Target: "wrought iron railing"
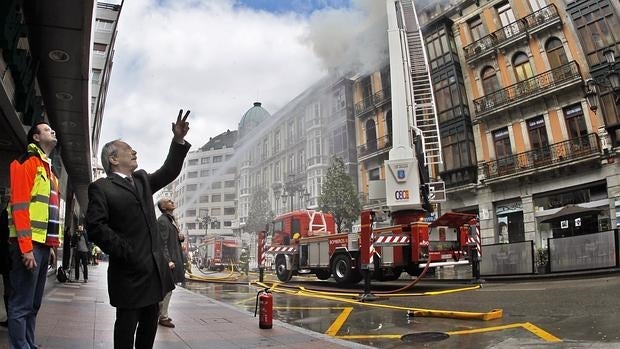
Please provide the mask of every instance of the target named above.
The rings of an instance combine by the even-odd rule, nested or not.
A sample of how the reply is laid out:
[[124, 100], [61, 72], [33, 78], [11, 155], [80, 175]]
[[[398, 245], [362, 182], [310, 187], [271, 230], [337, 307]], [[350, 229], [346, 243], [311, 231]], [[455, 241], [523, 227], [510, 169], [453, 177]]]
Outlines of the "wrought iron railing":
[[587, 157], [600, 153], [600, 144], [598, 135], [595, 132], [590, 134], [576, 138], [552, 144], [542, 148], [512, 155], [491, 161], [485, 162], [481, 164], [485, 178], [490, 179], [522, 172], [549, 165], [554, 165]]
[[566, 64], [512, 85], [486, 95], [473, 101], [476, 114], [484, 114], [503, 106], [519, 102], [537, 94], [545, 93], [561, 85], [565, 82], [581, 78], [579, 67], [575, 60]]
[[361, 145], [357, 147], [358, 157], [366, 156], [379, 151], [391, 148], [392, 144], [392, 135], [388, 134], [377, 139], [368, 140], [366, 144]]
[[375, 93], [372, 95], [366, 97], [362, 100], [354, 105], [355, 116], [359, 116], [383, 104], [389, 100], [391, 96], [391, 92], [389, 87]]
[[485, 36], [474, 42], [464, 47], [465, 58], [468, 60], [484, 54], [520, 35], [534, 31], [540, 27], [553, 21], [560, 18], [556, 6], [552, 4], [511, 23], [490, 34]]

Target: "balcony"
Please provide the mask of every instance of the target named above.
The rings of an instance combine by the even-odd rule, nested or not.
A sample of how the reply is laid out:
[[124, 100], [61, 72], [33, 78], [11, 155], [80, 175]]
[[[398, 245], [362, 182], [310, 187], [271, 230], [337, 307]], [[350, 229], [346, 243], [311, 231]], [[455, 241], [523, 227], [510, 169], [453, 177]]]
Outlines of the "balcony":
[[558, 23], [561, 23], [561, 19], [555, 5], [552, 4], [511, 23], [488, 35], [464, 47], [464, 53], [467, 63], [470, 64], [491, 54], [498, 49], [506, 47], [523, 39], [530, 35], [550, 27]]
[[571, 85], [580, 84], [581, 86], [582, 80], [578, 64], [574, 61], [566, 64], [512, 85], [508, 87], [498, 90], [473, 101], [476, 115], [479, 118], [511, 108], [525, 102], [531, 101], [532, 99], [555, 93]]
[[377, 92], [370, 96], [368, 96], [359, 102], [355, 103], [354, 108], [355, 116], [359, 117], [370, 111], [371, 111], [385, 104], [390, 101], [391, 93], [390, 88], [386, 88]]
[[383, 153], [388, 150], [392, 148], [392, 135], [391, 134], [384, 136], [377, 139], [370, 140], [365, 144], [361, 145], [357, 147], [358, 160], [365, 160], [376, 155]]
[[554, 168], [558, 166], [595, 159], [600, 155], [600, 144], [598, 135], [595, 132], [581, 137], [553, 144], [543, 148], [512, 155], [480, 164], [486, 182], [520, 176], [530, 175], [536, 172]]

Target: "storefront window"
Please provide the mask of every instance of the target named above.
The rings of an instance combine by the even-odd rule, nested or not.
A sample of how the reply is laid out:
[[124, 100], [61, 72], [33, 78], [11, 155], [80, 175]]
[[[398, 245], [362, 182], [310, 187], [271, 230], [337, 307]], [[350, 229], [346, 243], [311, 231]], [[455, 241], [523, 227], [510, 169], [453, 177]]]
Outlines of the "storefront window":
[[519, 242], [525, 241], [525, 236], [522, 204], [520, 200], [518, 201], [513, 201], [497, 203], [496, 208], [497, 224], [496, 241], [500, 243]]

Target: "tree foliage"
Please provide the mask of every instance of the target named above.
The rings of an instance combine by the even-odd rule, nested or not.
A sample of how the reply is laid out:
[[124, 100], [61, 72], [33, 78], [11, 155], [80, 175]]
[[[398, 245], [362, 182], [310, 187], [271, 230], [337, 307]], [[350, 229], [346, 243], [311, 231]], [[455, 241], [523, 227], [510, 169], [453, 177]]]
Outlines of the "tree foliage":
[[322, 192], [319, 198], [319, 207], [321, 211], [333, 213], [339, 232], [346, 227], [350, 227], [352, 223], [357, 220], [361, 211], [361, 206], [356, 187], [346, 172], [344, 163], [341, 158], [333, 157], [331, 166], [328, 169], [322, 187]]
[[263, 230], [267, 224], [273, 220], [273, 213], [271, 210], [271, 206], [267, 189], [262, 187], [254, 187], [251, 192], [252, 193], [248, 215], [245, 227], [245, 231], [250, 232], [257, 232]]

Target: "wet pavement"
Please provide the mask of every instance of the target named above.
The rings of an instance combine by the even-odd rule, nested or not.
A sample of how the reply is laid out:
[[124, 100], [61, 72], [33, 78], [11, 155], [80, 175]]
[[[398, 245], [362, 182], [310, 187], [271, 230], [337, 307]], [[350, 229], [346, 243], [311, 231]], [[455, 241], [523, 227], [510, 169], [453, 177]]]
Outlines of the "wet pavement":
[[[273, 287], [276, 318], [284, 322], [333, 337], [379, 348], [521, 348], [525, 346], [536, 348], [620, 348], [620, 328], [617, 324], [617, 314], [620, 309], [620, 273], [593, 277], [563, 278], [510, 281], [488, 281], [480, 287], [471, 284], [465, 271], [444, 270], [404, 292], [392, 295], [381, 295], [377, 293], [404, 286], [410, 279], [389, 283], [375, 283], [376, 301], [362, 303], [357, 301], [361, 288], [349, 294], [340, 294], [322, 288], [335, 286], [333, 282], [297, 277], [291, 281], [300, 281], [299, 288], [289, 289], [276, 282], [273, 276], [266, 275], [266, 284]], [[187, 284], [187, 288], [247, 311], [253, 311], [256, 292], [261, 288], [257, 285], [194, 281]], [[250, 274], [250, 281], [258, 276]], [[458, 280], [463, 274], [467, 279]]]

